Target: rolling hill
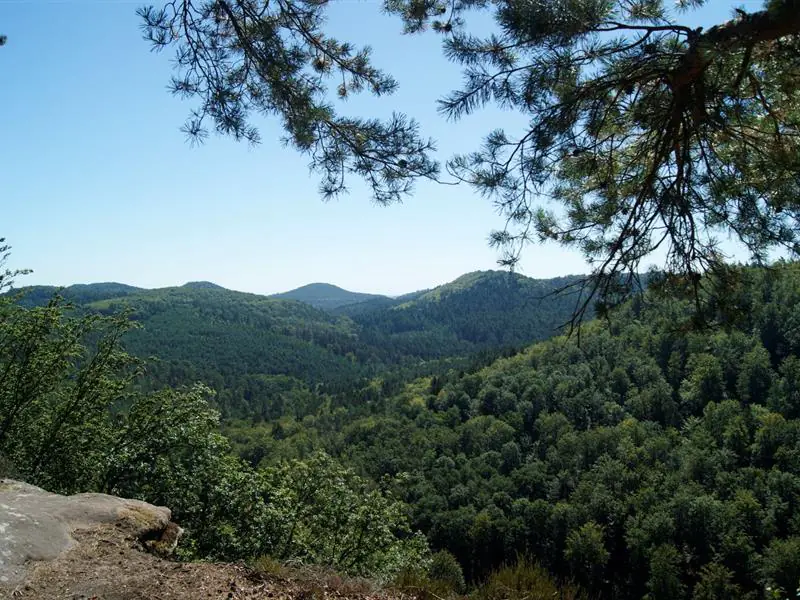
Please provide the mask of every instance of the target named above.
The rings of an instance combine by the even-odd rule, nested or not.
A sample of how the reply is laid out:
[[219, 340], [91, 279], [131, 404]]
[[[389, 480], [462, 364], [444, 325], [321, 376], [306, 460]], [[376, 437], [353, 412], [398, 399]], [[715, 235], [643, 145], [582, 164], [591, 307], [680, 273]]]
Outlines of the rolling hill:
[[[111, 313], [127, 309], [140, 327], [126, 334], [124, 344], [130, 353], [144, 358], [159, 357], [148, 362], [145, 386], [180, 385], [203, 381], [219, 392], [218, 403], [229, 415], [274, 414], [287, 409], [281, 403], [303, 404], [303, 413], [325, 393], [351, 393], [376, 376], [402, 378], [442, 372], [469, 361], [477, 352], [496, 352], [550, 337], [572, 312], [573, 300], [568, 297], [548, 295], [571, 279], [537, 280], [505, 272], [488, 271], [468, 274], [446, 285], [394, 299], [352, 293], [333, 286], [305, 286], [317, 292], [317, 301], [329, 306], [350, 296], [363, 301], [325, 311], [301, 300], [231, 291], [207, 282], [194, 282], [178, 287], [147, 290], [114, 283], [75, 285], [59, 291], [81, 310]], [[58, 288], [39, 286], [16, 291], [27, 305], [44, 303]], [[332, 289], [341, 291], [336, 297], [324, 295]]]
[[362, 375], [362, 366], [371, 361], [359, 340], [357, 328], [351, 320], [331, 315], [302, 302], [278, 299], [206, 286], [183, 286], [143, 291], [117, 298], [109, 298], [82, 305], [85, 309], [103, 312], [115, 312], [125, 309], [131, 310], [134, 319], [144, 326], [127, 334], [126, 346], [132, 353], [142, 356], [157, 355], [160, 360], [199, 374], [213, 370], [224, 378], [253, 374], [287, 375], [312, 383], [333, 382], [344, 379], [348, 380]]
[[25, 287], [9, 292], [22, 294], [21, 303], [27, 306], [41, 305], [47, 303], [54, 294], [58, 293], [68, 301], [80, 305], [100, 300], [122, 297], [147, 291], [145, 289], [114, 282], [102, 282], [104, 283], [76, 284], [62, 288], [55, 286], [33, 286]]
[[389, 299], [382, 295], [352, 292], [331, 284], [323, 283], [312, 283], [287, 292], [272, 295], [271, 298], [296, 300], [306, 303], [323, 310], [332, 310], [347, 305], [351, 305], [372, 300]]
[[407, 295], [394, 300], [380, 299], [343, 307], [333, 312], [348, 316], [361, 326], [363, 339], [371, 344], [389, 348], [395, 352], [416, 355], [427, 359], [440, 358], [449, 354], [464, 354], [487, 349], [523, 345], [550, 337], [570, 318], [575, 304], [575, 294], [555, 294], [559, 290], [580, 280], [578, 276], [539, 280], [503, 271], [480, 271], [464, 275], [450, 283], [425, 291]]

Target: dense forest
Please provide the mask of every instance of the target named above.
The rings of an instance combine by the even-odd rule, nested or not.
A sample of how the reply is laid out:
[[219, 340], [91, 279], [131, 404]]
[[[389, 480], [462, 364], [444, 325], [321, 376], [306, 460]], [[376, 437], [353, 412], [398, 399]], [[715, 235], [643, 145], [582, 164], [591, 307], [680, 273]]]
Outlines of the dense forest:
[[[6, 374], [0, 383], [0, 469], [59, 491], [94, 489], [169, 505], [188, 532], [183, 557], [292, 559], [322, 564], [440, 598], [471, 591], [476, 598], [561, 597], [674, 599], [785, 598], [800, 584], [800, 264], [782, 262], [769, 268], [739, 267], [728, 270], [723, 281], [705, 279], [703, 289], [726, 291], [703, 299], [701, 316], [695, 301], [659, 284], [566, 337], [557, 337], [496, 358], [431, 361], [437, 368], [421, 376], [394, 370], [386, 349], [410, 322], [423, 331], [438, 321], [463, 342], [472, 322], [499, 329], [493, 340], [508, 341], [503, 315], [513, 314], [513, 304], [499, 305], [495, 321], [491, 312], [493, 285], [517, 281], [498, 274], [470, 274], [445, 287], [370, 307], [371, 299], [332, 315], [296, 301], [270, 299], [199, 285], [150, 291], [110, 287], [108, 299], [89, 287], [85, 303], [71, 306], [58, 296], [43, 305], [25, 290], [2, 297], [2, 345]], [[320, 373], [348, 364], [355, 376], [334, 393], [300, 370], [290, 375], [268, 370], [282, 358], [270, 341], [286, 339], [328, 357], [310, 366]], [[165, 388], [159, 363], [142, 357], [160, 353], [173, 365], [186, 364], [185, 379]], [[228, 382], [250, 381], [252, 366], [264, 369], [258, 390], [240, 388], [235, 411]], [[468, 298], [476, 313], [445, 312], [448, 301], [462, 307]], [[220, 387], [181, 387], [195, 377]], [[518, 331], [541, 322], [546, 313], [523, 321]], [[259, 348], [272, 348], [255, 363]], [[226, 405], [223, 417], [212, 407]]]
[[431, 290], [402, 297], [389, 304], [381, 299], [354, 304], [337, 309], [336, 313], [348, 315], [362, 327], [362, 335], [369, 343], [389, 349], [395, 360], [405, 354], [412, 354], [428, 359], [492, 348], [519, 347], [536, 339], [544, 339], [553, 335], [569, 320], [576, 303], [579, 277], [567, 277], [544, 280], [535, 280], [510, 272], [487, 271], [467, 274], [450, 283]]
[[82, 311], [110, 315], [126, 310], [139, 326], [124, 334], [123, 345], [133, 355], [148, 359], [146, 376], [140, 383], [148, 389], [202, 382], [218, 392], [215, 402], [225, 416], [272, 417], [316, 410], [327, 395], [329, 402], [352, 396], [353, 390], [363, 388], [380, 375], [382, 388], [395, 389], [410, 377], [441, 373], [454, 366], [466, 368], [477, 360], [486, 362], [498, 354], [553, 335], [570, 316], [574, 297], [551, 295], [577, 278], [534, 280], [505, 272], [475, 272], [431, 291], [410, 294], [396, 300], [348, 295], [359, 303], [338, 307], [332, 312], [313, 307], [320, 297], [302, 287], [293, 294], [306, 302], [231, 291], [212, 284], [196, 282], [179, 287], [145, 290], [113, 283], [71, 286], [62, 290], [45, 286], [18, 289], [24, 306], [44, 305], [56, 291]]
[[480, 581], [493, 570], [521, 555], [545, 566], [557, 579], [575, 581], [598, 598], [762, 598], [767, 585], [793, 594], [800, 580], [800, 358], [800, 270], [796, 264], [767, 270], [749, 269], [703, 328], [696, 328], [692, 304], [651, 293], [614, 313], [609, 320], [587, 324], [579, 337], [557, 338], [473, 372], [454, 372], [409, 383], [401, 393], [297, 418], [288, 415], [267, 424], [234, 423], [226, 429], [240, 455], [254, 465], [325, 450], [373, 480], [392, 479], [392, 490], [412, 508], [412, 525], [425, 532], [434, 549], [446, 549], [458, 558], [468, 580]]
[[383, 295], [352, 292], [331, 284], [319, 283], [313, 283], [285, 292], [271, 295], [271, 297], [283, 299], [298, 300], [324, 310], [332, 310], [342, 307], [372, 300], [392, 300]]

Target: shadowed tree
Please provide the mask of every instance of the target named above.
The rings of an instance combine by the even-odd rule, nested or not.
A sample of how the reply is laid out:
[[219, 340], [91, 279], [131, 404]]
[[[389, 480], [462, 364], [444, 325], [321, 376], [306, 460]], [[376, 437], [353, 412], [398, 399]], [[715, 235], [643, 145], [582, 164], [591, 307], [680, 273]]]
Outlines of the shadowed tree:
[[176, 94], [200, 100], [183, 129], [192, 141], [202, 141], [210, 129], [253, 143], [260, 141], [258, 130], [249, 121], [253, 113], [279, 117], [286, 134], [284, 141], [310, 157], [312, 169], [322, 173], [321, 192], [326, 199], [346, 192], [347, 176], [354, 174], [365, 179], [378, 203], [390, 203], [409, 193], [416, 177], [436, 178], [439, 166], [432, 160], [433, 142], [420, 136], [416, 122], [397, 112], [387, 121], [339, 116], [331, 100], [367, 90], [378, 97], [395, 91], [398, 82], [372, 65], [369, 49], [331, 38], [323, 30], [326, 2], [318, 0], [280, 0], [273, 2], [258, 0], [208, 1], [176, 0], [161, 8], [145, 7], [138, 11], [143, 19], [145, 35], [157, 50], [174, 44], [177, 48], [176, 73], [170, 88]]
[[[491, 243], [503, 250], [502, 264], [515, 265], [526, 242], [548, 240], [582, 250], [595, 272], [576, 312], [581, 316], [594, 298], [610, 299], [636, 282], [642, 259], [660, 248], [666, 258], [665, 271], [684, 276], [697, 296], [698, 274], [725, 263], [717, 239], [730, 233], [760, 262], [777, 247], [796, 255], [800, 184], [800, 0], [771, 0], [753, 12], [737, 8], [732, 19], [707, 29], [693, 25], [691, 14], [704, 0], [436, 0], [385, 0], [384, 9], [401, 17], [407, 34], [431, 28], [443, 35], [445, 54], [464, 69], [463, 88], [446, 94], [440, 102], [441, 113], [452, 120], [491, 104], [518, 111], [530, 119], [523, 131], [492, 131], [479, 150], [450, 158], [447, 172], [493, 200], [505, 217], [505, 226], [491, 235]], [[338, 117], [331, 99], [366, 90], [380, 96], [393, 92], [398, 83], [371, 64], [369, 50], [330, 38], [322, 29], [326, 0], [175, 0], [164, 7], [141, 9], [146, 35], [159, 48], [175, 45], [179, 53], [173, 91], [200, 100], [185, 129], [194, 139], [206, 136], [206, 124], [235, 137], [257, 142], [258, 133], [249, 120], [253, 112], [280, 117], [289, 143], [311, 157], [311, 167], [321, 173], [325, 198], [344, 192], [348, 175], [363, 176], [379, 202], [397, 201], [410, 192], [415, 178], [436, 178], [439, 171], [432, 142], [420, 136], [416, 123], [400, 114], [386, 122]], [[486, 38], [470, 34], [469, 12], [490, 13], [496, 30]]]

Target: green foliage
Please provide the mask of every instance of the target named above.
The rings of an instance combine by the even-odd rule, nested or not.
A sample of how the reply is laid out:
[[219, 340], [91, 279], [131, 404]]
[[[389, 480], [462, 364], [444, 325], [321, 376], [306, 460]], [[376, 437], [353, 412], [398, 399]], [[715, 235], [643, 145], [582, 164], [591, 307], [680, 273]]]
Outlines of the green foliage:
[[800, 536], [795, 535], [783, 540], [777, 539], [771, 542], [764, 555], [764, 575], [773, 589], [781, 589], [786, 596], [791, 597], [794, 590], [800, 588]]
[[334, 568], [343, 573], [385, 578], [405, 569], [425, 569], [428, 553], [425, 539], [408, 527], [407, 507], [323, 454], [316, 454], [306, 461], [284, 462], [258, 473], [230, 455], [228, 441], [218, 433], [218, 414], [204, 402], [205, 389], [197, 388], [181, 395], [168, 391], [150, 395], [131, 409], [112, 457], [117, 468], [109, 471], [105, 491], [129, 497], [137, 497], [173, 508], [173, 517], [188, 530], [188, 544], [183, 552], [189, 556], [229, 559], [267, 556]]
[[548, 600], [554, 598], [566, 600], [577, 600], [584, 597], [577, 589], [570, 585], [559, 586], [550, 576], [546, 570], [537, 565], [522, 560], [511, 566], [506, 566], [491, 574], [488, 579], [476, 592], [474, 596], [477, 600], [516, 600], [523, 598], [534, 600]]
[[700, 579], [694, 590], [693, 600], [736, 600], [742, 597], [741, 587], [734, 582], [734, 573], [722, 565], [717, 563], [711, 563], [703, 567]]
[[400, 571], [417, 570], [424, 571], [429, 558], [425, 540], [409, 530], [405, 504], [371, 486], [369, 482], [324, 454], [316, 454], [305, 461], [290, 461], [263, 471], [264, 501], [270, 514], [270, 522], [278, 531], [270, 553], [274, 556], [297, 558], [313, 564], [325, 565], [346, 573], [380, 575], [390, 575]]
[[112, 446], [106, 449], [107, 464], [100, 486], [101, 491], [124, 497], [137, 497], [156, 504], [171, 507], [174, 519], [188, 529], [187, 547], [188, 554], [221, 558], [248, 558], [262, 553], [269, 538], [269, 514], [259, 498], [263, 492], [257, 474], [229, 453], [229, 443], [219, 432], [219, 413], [208, 405], [211, 390], [199, 385], [181, 392], [169, 389], [138, 396], [128, 411], [118, 416], [115, 429], [118, 433]]
[[[429, 379], [413, 382], [392, 397], [328, 407], [299, 421], [282, 420], [282, 440], [271, 438], [263, 461], [324, 449], [375, 482], [389, 475], [394, 493], [412, 508], [412, 526], [425, 532], [433, 548], [449, 550], [460, 563], [468, 584], [479, 582], [520, 555], [530, 557], [558, 581], [572, 579], [599, 598], [759, 597], [765, 585], [784, 586], [794, 575], [788, 544], [800, 533], [800, 453], [800, 411], [795, 384], [799, 346], [793, 340], [796, 320], [771, 316], [800, 303], [800, 268], [788, 263], [769, 270], [743, 269], [736, 303], [720, 307], [707, 329], [695, 329], [692, 304], [654, 293], [611, 314], [610, 320], [586, 325], [579, 339], [556, 338], [471, 372], [452, 371], [441, 376], [434, 387]], [[263, 440], [241, 423], [229, 430], [242, 454], [253, 453]]]
[[428, 570], [428, 575], [431, 580], [444, 583], [449, 589], [457, 593], [463, 593], [465, 590], [465, 582], [462, 568], [455, 557], [449, 551], [443, 550], [432, 555], [430, 566]]
[[647, 583], [648, 591], [647, 600], [677, 600], [685, 597], [685, 587], [681, 581], [681, 555], [674, 546], [667, 544], [655, 548], [650, 559], [650, 577]]
[[572, 531], [567, 535], [564, 555], [566, 560], [570, 562], [576, 580], [583, 582], [584, 586], [591, 589], [595, 586], [602, 574], [610, 556], [604, 545], [604, 528], [596, 523], [589, 522]]
[[697, 354], [691, 356], [690, 362], [685, 366], [689, 374], [682, 384], [680, 393], [683, 410], [686, 414], [698, 414], [709, 401], [722, 401], [725, 392], [722, 369], [717, 358], [709, 354]]
[[11, 297], [0, 298], [0, 444], [0, 453], [12, 464], [17, 475], [45, 486], [54, 491], [68, 492], [91, 487], [96, 484], [96, 474], [103, 471], [107, 450], [113, 443], [113, 430], [110, 426], [112, 408], [121, 401], [134, 374], [135, 362], [120, 349], [119, 339], [132, 326], [124, 316], [78, 316], [68, 313], [62, 299], [55, 297], [46, 306], [26, 309], [16, 305]]

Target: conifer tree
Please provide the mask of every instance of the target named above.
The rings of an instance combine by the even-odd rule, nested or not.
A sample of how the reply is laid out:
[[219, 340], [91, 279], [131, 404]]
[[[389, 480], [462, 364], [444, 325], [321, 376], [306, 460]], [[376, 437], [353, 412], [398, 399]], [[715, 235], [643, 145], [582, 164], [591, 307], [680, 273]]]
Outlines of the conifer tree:
[[[660, 248], [666, 256], [665, 271], [690, 276], [688, 281], [724, 262], [717, 240], [731, 234], [760, 262], [776, 247], [796, 255], [800, 182], [800, 0], [771, 0], [753, 10], [736, 9], [729, 20], [706, 29], [695, 25], [692, 14], [705, 0], [385, 0], [384, 9], [401, 17], [407, 34], [431, 29], [442, 34], [446, 55], [463, 69], [463, 87], [450, 93], [443, 89], [440, 111], [453, 120], [491, 104], [515, 110], [530, 118], [523, 131], [490, 131], [481, 148], [447, 160], [448, 174], [494, 200], [506, 218], [506, 226], [492, 234], [491, 242], [503, 250], [503, 264], [515, 265], [526, 242], [547, 240], [582, 250], [597, 276], [585, 298], [613, 296], [623, 274], [634, 279], [643, 258]], [[393, 202], [411, 192], [415, 179], [440, 177], [433, 142], [422, 136], [415, 121], [399, 113], [387, 121], [345, 118], [336, 113], [334, 99], [366, 90], [380, 96], [394, 91], [398, 82], [372, 64], [369, 49], [329, 37], [324, 30], [326, 0], [174, 0], [162, 8], [141, 9], [146, 34], [158, 49], [175, 44], [179, 50], [173, 92], [200, 100], [185, 129], [194, 139], [206, 136], [208, 127], [253, 142], [260, 138], [250, 119], [255, 112], [279, 117], [290, 144], [311, 157], [311, 166], [322, 174], [321, 191], [326, 198], [344, 192], [350, 175], [362, 176], [379, 202]], [[470, 33], [469, 11], [492, 14], [496, 32], [484, 38]]]

